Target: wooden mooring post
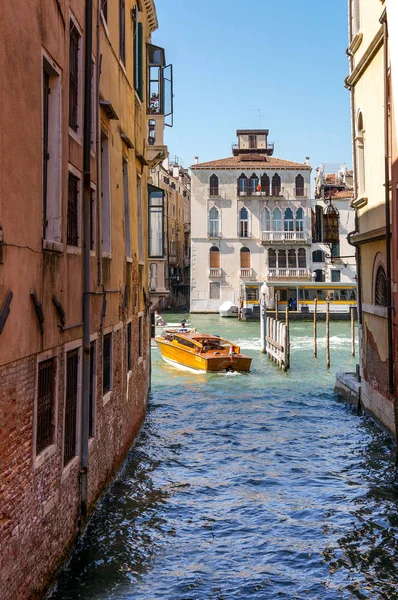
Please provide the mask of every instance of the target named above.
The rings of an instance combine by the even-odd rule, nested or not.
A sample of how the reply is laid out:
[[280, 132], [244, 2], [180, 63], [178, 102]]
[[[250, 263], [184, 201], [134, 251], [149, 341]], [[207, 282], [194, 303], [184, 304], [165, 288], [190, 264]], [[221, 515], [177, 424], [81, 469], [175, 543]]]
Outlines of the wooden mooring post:
[[350, 309], [351, 317], [351, 348], [352, 356], [355, 356], [355, 307], [351, 305]]
[[330, 366], [330, 304], [328, 301], [326, 304], [326, 367], [329, 368]]
[[317, 355], [317, 298], [315, 298], [314, 301], [314, 356], [316, 359]]
[[266, 351], [270, 360], [277, 363], [280, 368], [284, 371], [288, 370], [290, 366], [290, 352], [289, 333], [288, 329], [289, 327], [288, 314], [286, 324], [268, 316], [265, 323], [267, 323], [266, 328], [267, 333], [266, 340]]

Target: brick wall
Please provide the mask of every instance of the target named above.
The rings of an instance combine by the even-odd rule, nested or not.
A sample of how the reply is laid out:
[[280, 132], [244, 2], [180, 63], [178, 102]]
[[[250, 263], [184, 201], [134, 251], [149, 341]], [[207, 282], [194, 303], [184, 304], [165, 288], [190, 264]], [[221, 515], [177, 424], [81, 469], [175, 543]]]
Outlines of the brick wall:
[[[63, 455], [65, 382], [65, 359], [67, 347], [62, 346], [49, 351], [55, 357], [57, 398], [55, 418], [55, 442], [36, 457], [35, 448], [35, 411], [38, 359], [36, 355], [0, 368], [0, 580], [1, 600], [24, 600], [40, 596], [67, 555], [78, 533], [80, 504], [79, 455], [63, 468]], [[112, 392], [104, 399], [102, 395], [102, 332], [97, 335], [94, 436], [89, 441], [89, 509], [93, 508], [101, 492], [111, 479], [123, 460], [144, 418], [149, 384], [149, 355], [147, 319], [144, 315], [143, 357], [138, 357], [138, 317], [132, 319], [132, 370], [127, 374], [126, 340], [127, 322], [117, 324], [113, 329]]]

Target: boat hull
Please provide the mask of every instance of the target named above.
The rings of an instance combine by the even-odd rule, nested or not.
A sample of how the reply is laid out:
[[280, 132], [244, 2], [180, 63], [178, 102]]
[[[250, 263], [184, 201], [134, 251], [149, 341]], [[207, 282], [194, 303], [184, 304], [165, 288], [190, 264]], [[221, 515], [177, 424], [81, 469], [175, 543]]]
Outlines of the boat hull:
[[215, 356], [198, 354], [189, 350], [178, 347], [167, 341], [162, 339], [155, 339], [162, 356], [167, 362], [176, 363], [185, 367], [199, 371], [209, 372], [232, 371], [246, 372], [250, 371], [252, 358], [242, 355], [233, 356], [223, 355]]

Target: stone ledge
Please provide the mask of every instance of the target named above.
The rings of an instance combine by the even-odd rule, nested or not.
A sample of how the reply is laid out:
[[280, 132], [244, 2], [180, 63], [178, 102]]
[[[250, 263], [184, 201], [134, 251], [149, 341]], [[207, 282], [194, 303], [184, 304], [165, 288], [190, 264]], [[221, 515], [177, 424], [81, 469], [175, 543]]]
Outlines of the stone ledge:
[[336, 378], [334, 390], [336, 394], [340, 395], [343, 399], [352, 404], [358, 405], [360, 401], [361, 393], [361, 384], [357, 378], [356, 373], [341, 373], [336, 373]]

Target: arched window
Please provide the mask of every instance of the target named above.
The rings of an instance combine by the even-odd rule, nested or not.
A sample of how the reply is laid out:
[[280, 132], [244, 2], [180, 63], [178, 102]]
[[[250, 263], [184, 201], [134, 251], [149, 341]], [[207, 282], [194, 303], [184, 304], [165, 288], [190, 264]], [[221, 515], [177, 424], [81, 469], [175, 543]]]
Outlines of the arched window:
[[307, 259], [306, 252], [305, 248], [299, 248], [298, 251], [297, 255], [298, 257], [298, 268], [306, 268], [307, 266]]
[[248, 238], [249, 236], [249, 215], [248, 210], [244, 207], [240, 209], [239, 214], [239, 229], [238, 233], [239, 237], [244, 238]]
[[294, 229], [294, 222], [293, 211], [289, 208], [288, 207], [285, 211], [284, 216], [284, 231], [293, 231]]
[[220, 249], [214, 246], [210, 248], [209, 255], [210, 268], [220, 268]]
[[251, 254], [249, 249], [245, 247], [240, 249], [240, 265], [241, 269], [250, 268], [251, 264]]
[[271, 220], [270, 211], [265, 206], [261, 214], [261, 223], [262, 231], [271, 231]]
[[296, 231], [300, 231], [300, 232], [304, 231], [304, 211], [300, 206], [296, 212]]
[[264, 173], [261, 178], [261, 192], [267, 196], [271, 195], [270, 194], [270, 180], [267, 174]]
[[279, 269], [286, 269], [287, 267], [287, 260], [286, 251], [284, 250], [278, 250], [277, 255], [277, 265]]
[[247, 176], [242, 173], [238, 179], [238, 196], [246, 196], [247, 194]]
[[297, 257], [296, 252], [294, 249], [290, 249], [289, 251], [288, 249], [288, 268], [291, 269], [297, 269]]
[[220, 216], [219, 212], [217, 208], [213, 206], [210, 210], [209, 213], [209, 237], [220, 237]]
[[272, 230], [275, 231], [282, 231], [282, 214], [280, 209], [279, 208], [275, 208], [272, 214]]
[[280, 196], [281, 194], [281, 180], [280, 176], [277, 173], [273, 175], [272, 182], [272, 196]]
[[295, 195], [298, 196], [304, 196], [304, 179], [302, 175], [300, 173], [295, 179]]
[[312, 256], [312, 261], [315, 263], [321, 263], [325, 262], [325, 257], [324, 252], [320, 250], [315, 250], [317, 251], [313, 251]]
[[268, 267], [271, 268], [276, 268], [277, 265], [276, 260], [276, 253], [275, 249], [269, 249], [268, 252]]
[[363, 197], [365, 194], [366, 185], [365, 168], [365, 153], [364, 126], [362, 113], [360, 112], [358, 116], [357, 127], [356, 147], [357, 153], [358, 180], [358, 197]]
[[219, 194], [219, 180], [217, 175], [213, 174], [210, 178], [210, 196], [218, 196]]
[[380, 265], [377, 270], [375, 282], [375, 305], [383, 306], [384, 307], [388, 306], [387, 281], [386, 275], [383, 266]]
[[253, 193], [257, 192], [257, 188], [259, 184], [259, 180], [256, 174], [254, 173], [253, 173], [250, 179], [250, 191]]
[[315, 282], [323, 282], [325, 281], [324, 274], [322, 269], [318, 269], [314, 271], [315, 275]]

